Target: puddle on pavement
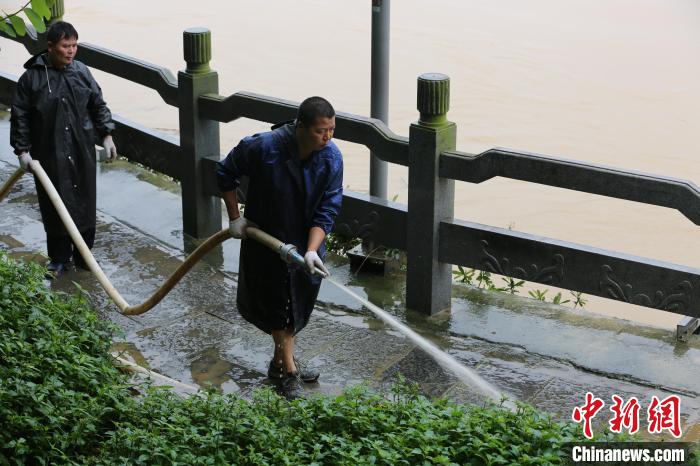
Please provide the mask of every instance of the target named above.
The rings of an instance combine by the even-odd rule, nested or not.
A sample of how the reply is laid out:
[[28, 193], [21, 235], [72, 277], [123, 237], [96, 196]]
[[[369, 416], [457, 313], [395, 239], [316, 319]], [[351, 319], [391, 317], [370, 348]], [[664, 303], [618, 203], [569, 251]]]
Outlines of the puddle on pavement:
[[136, 347], [132, 342], [114, 342], [109, 349], [110, 353], [114, 354], [124, 359], [129, 360], [147, 369], [151, 369], [148, 361]]
[[222, 393], [243, 392], [266, 383], [266, 375], [226, 359], [222, 355], [220, 349], [213, 347], [209, 347], [197, 352], [189, 364], [189, 368], [191, 380], [202, 389], [208, 389], [212, 388]]
[[[215, 348], [208, 348], [201, 352], [197, 358], [191, 362], [190, 368], [193, 381], [199, 386], [203, 388], [215, 388], [221, 391], [224, 384], [232, 380], [229, 372], [234, 366], [232, 363], [221, 358], [220, 352]], [[234, 383], [234, 391], [239, 387]]]

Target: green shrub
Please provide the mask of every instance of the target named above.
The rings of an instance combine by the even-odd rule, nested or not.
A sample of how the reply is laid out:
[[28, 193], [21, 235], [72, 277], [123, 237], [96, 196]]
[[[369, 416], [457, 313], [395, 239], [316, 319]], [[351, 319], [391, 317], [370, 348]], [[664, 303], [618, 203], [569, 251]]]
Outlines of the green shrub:
[[455, 405], [444, 400], [432, 401], [418, 395], [415, 389], [399, 384], [391, 394], [379, 394], [359, 385], [334, 398], [322, 396], [288, 402], [269, 390], [257, 391], [250, 402], [232, 394], [222, 395], [214, 392], [183, 398], [164, 389], [151, 388], [141, 397], [133, 397], [126, 378], [112, 365], [108, 351], [112, 329], [96, 317], [83, 297], [58, 294], [45, 289], [42, 270], [39, 266], [18, 264], [0, 253], [0, 464], [141, 464], [145, 465], [286, 464], [394, 465], [398, 464], [523, 465], [565, 464], [562, 443], [582, 439], [580, 425], [559, 423], [523, 404], [515, 413], [497, 406], [485, 407]]
[[95, 443], [90, 440], [112, 428], [111, 420], [115, 414], [123, 409], [125, 378], [114, 366], [108, 353], [110, 342], [110, 328], [98, 319], [88, 306], [84, 297], [79, 295], [71, 297], [47, 290], [43, 282], [44, 270], [35, 264], [21, 265], [11, 260], [0, 250], [0, 427], [0, 455], [7, 455], [19, 464], [32, 457], [43, 457], [49, 462], [58, 462], [65, 457], [91, 453]]
[[162, 392], [143, 401], [140, 410], [133, 412], [109, 439], [98, 462], [108, 463], [114, 460], [121, 464], [272, 464], [339, 464], [346, 465], [379, 464], [391, 465], [412, 464], [513, 464], [530, 465], [563, 464], [561, 448], [564, 442], [582, 439], [580, 427], [572, 424], [562, 425], [524, 405], [515, 413], [496, 407], [464, 407], [441, 401], [433, 402], [421, 396], [397, 395], [393, 401], [360, 385], [336, 397], [315, 397], [287, 402], [268, 390], [259, 390], [250, 403], [230, 395], [210, 394], [206, 397], [193, 397], [183, 400], [174, 395]]
[[348, 237], [336, 232], [330, 232], [326, 238], [326, 245], [327, 251], [341, 256], [345, 256], [349, 250], [362, 243], [362, 239], [355, 237]]

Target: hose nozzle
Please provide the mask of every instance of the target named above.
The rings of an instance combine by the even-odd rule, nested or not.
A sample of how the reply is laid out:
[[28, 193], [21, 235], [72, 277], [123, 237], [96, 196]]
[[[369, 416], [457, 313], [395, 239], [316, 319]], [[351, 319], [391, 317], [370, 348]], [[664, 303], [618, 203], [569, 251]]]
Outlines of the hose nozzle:
[[288, 264], [294, 263], [300, 266], [305, 266], [305, 262], [303, 258], [297, 251], [297, 247], [292, 244], [282, 244], [280, 247], [279, 252], [281, 259]]
[[[291, 244], [282, 244], [279, 248], [279, 252], [281, 259], [285, 262], [289, 264], [295, 264], [299, 266], [308, 271], [310, 271], [303, 257], [297, 252], [297, 247]], [[314, 267], [314, 271], [310, 272], [313, 275], [317, 275], [323, 278], [327, 278], [327, 275], [322, 271]]]

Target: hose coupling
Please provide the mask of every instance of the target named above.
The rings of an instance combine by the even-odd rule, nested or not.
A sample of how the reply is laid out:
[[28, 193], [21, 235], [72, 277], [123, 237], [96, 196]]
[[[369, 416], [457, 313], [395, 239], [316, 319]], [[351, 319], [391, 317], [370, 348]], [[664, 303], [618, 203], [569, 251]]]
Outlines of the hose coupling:
[[285, 244], [280, 247], [280, 251], [279, 251], [281, 259], [288, 264], [293, 263], [295, 254], [298, 256], [297, 247], [292, 244]]

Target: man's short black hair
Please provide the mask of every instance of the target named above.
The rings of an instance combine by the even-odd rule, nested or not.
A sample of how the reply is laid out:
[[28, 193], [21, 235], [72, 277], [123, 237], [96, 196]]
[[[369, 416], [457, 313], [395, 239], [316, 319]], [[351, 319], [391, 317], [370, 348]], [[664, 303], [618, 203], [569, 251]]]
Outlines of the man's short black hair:
[[297, 117], [297, 123], [303, 123], [305, 127], [311, 126], [317, 118], [330, 118], [335, 116], [335, 111], [331, 104], [324, 98], [317, 96], [313, 96], [304, 100], [299, 107]]
[[69, 39], [73, 38], [78, 39], [78, 33], [72, 24], [63, 21], [59, 21], [49, 26], [46, 36], [46, 40], [53, 44], [57, 44], [60, 40], [65, 39]]

